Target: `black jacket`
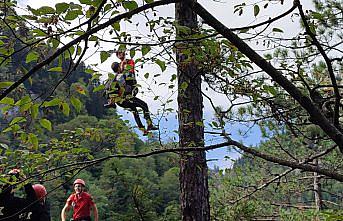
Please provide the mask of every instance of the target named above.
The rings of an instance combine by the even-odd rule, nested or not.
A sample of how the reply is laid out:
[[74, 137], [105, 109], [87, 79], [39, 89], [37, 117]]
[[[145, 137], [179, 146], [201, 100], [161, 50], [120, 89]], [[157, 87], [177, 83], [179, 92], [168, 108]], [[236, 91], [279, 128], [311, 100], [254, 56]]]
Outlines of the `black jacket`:
[[37, 201], [37, 198], [31, 184], [27, 184], [23, 187], [25, 188], [26, 198], [22, 198], [14, 196], [15, 195], [11, 193], [12, 187], [8, 187], [3, 189], [3, 190], [0, 194], [0, 219], [6, 221], [29, 221], [27, 220], [36, 221], [50, 221], [50, 215], [47, 208], [43, 205]]

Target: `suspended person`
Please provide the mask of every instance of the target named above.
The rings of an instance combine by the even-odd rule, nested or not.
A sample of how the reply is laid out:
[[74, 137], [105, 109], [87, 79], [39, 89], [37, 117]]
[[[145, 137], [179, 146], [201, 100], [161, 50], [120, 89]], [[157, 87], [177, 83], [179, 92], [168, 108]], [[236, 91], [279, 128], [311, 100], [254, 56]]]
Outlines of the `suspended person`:
[[[15, 185], [7, 184], [3, 186], [0, 195], [0, 220], [11, 221], [22, 221], [26, 220], [43, 221], [50, 221], [50, 215], [46, 206], [45, 202], [45, 198], [47, 193], [45, 188], [43, 185], [39, 184], [32, 185], [29, 183], [24, 186], [26, 198], [17, 197], [14, 194]], [[7, 174], [10, 176], [9, 181], [11, 183], [20, 181], [22, 179], [20, 169], [13, 169]]]
[[85, 191], [86, 184], [85, 184], [84, 180], [80, 179], [76, 179], [73, 184], [74, 189], [75, 193], [71, 194], [67, 200], [67, 201], [61, 213], [61, 219], [62, 221], [66, 221], [66, 212], [70, 210], [70, 208], [73, 208], [73, 220], [76, 221], [91, 221], [91, 210], [93, 210], [94, 221], [98, 221], [98, 211], [96, 205], [93, 200], [91, 195], [86, 192]]
[[[106, 91], [108, 103], [103, 106], [110, 108], [110, 107], [115, 108], [116, 104], [121, 107], [130, 109], [133, 114], [136, 123], [139, 129], [143, 131], [144, 136], [148, 135], [149, 131], [159, 129], [155, 126], [154, 126], [150, 116], [148, 105], [142, 100], [136, 97], [137, 93], [138, 93], [137, 82], [135, 74], [134, 65], [134, 60], [125, 58], [125, 50], [116, 50], [116, 56], [120, 59], [120, 63], [116, 62], [112, 63], [111, 67], [115, 74], [114, 78], [107, 81], [106, 86]], [[143, 112], [147, 125], [146, 129], [141, 121], [137, 107], [138, 108], [142, 108]]]

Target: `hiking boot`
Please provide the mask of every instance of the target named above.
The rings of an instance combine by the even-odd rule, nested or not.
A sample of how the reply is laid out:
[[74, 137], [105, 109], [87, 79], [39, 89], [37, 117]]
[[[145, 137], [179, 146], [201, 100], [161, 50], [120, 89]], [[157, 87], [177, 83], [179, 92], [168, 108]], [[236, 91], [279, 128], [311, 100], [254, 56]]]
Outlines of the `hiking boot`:
[[102, 106], [105, 108], [116, 108], [116, 104], [114, 103], [107, 103]]
[[149, 135], [149, 131], [148, 130], [144, 130], [143, 132], [143, 136], [148, 136]]
[[146, 130], [143, 126], [143, 128], [139, 128], [140, 132], [141, 130], [143, 134], [143, 136], [148, 136], [149, 132], [150, 131]]
[[158, 130], [158, 127], [155, 126], [151, 124], [149, 126], [148, 124], [147, 130], [149, 131], [154, 130]]

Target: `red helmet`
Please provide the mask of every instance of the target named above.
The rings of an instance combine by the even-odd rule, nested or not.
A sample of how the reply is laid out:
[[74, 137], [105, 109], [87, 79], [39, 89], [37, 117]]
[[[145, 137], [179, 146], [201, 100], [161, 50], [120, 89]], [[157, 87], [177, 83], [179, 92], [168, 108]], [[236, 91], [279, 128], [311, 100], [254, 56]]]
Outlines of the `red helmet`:
[[85, 188], [86, 184], [85, 186], [85, 181], [81, 179], [76, 179], [73, 184], [74, 187], [76, 184], [80, 184], [84, 186]]
[[37, 199], [41, 200], [42, 199], [47, 195], [47, 193], [46, 189], [43, 185], [39, 184], [35, 184], [32, 186], [35, 192]]

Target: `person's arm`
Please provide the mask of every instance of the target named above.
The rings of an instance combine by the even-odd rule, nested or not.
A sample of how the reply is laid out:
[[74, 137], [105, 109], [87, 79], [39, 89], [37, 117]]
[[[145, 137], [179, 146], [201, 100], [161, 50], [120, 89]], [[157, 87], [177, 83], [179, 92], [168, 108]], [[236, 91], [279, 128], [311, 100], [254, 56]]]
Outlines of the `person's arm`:
[[98, 221], [98, 212], [96, 204], [94, 203], [92, 206], [93, 213], [94, 217], [94, 221]]
[[24, 186], [24, 187], [26, 195], [26, 199], [31, 203], [37, 200], [37, 198], [34, 190], [31, 183], [29, 183]]
[[71, 206], [67, 203], [69, 202], [67, 202], [61, 212], [61, 219], [62, 221], [66, 221], [66, 212], [69, 211], [70, 207]]

